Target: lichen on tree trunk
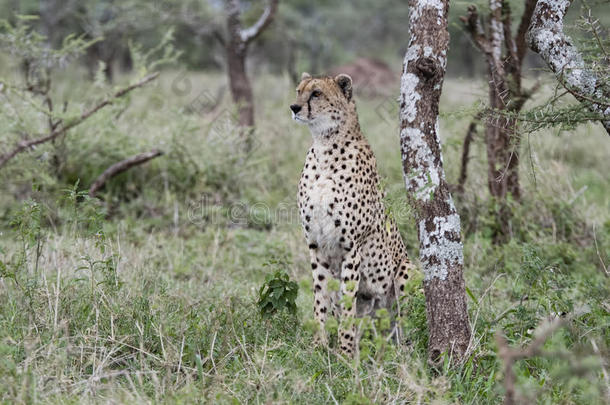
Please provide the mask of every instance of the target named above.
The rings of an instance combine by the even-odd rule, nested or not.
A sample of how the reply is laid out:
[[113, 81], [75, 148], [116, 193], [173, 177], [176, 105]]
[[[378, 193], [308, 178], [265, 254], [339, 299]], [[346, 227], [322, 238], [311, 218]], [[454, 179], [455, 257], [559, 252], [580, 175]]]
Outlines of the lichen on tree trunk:
[[400, 109], [400, 138], [404, 177], [410, 202], [415, 209], [420, 248], [420, 259], [424, 274], [424, 287], [429, 334], [429, 359], [436, 364], [443, 352], [450, 353], [454, 359], [463, 357], [470, 341], [470, 330], [467, 312], [463, 274], [463, 254], [460, 230], [460, 219], [454, 206], [444, 174], [438, 124], [439, 101], [446, 68], [449, 34], [447, 28], [448, 0], [409, 0], [409, 20], [410, 42], [404, 60], [401, 82]]
[[[571, 4], [571, 0], [539, 0], [532, 17], [527, 37], [530, 48], [541, 56], [558, 79], [581, 103], [585, 103], [589, 110], [599, 115], [601, 123], [610, 136], [610, 108], [607, 103], [610, 97], [610, 90], [604, 78], [600, 78], [586, 66], [582, 56], [569, 37], [563, 33], [563, 19]], [[594, 102], [603, 99], [606, 103]]]

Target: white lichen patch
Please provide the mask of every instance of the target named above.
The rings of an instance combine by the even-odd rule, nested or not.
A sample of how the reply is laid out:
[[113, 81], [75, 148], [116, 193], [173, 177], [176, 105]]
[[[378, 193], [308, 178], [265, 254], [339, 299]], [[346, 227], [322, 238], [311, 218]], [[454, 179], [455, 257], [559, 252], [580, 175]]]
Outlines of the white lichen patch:
[[463, 248], [459, 237], [460, 233], [460, 219], [458, 213], [454, 213], [447, 216], [433, 218], [433, 229], [429, 231], [426, 227], [426, 220], [421, 220], [418, 225], [420, 245], [420, 260], [423, 266], [424, 276], [424, 281], [429, 281], [437, 278], [440, 280], [446, 280], [450, 267], [459, 266], [463, 266]]
[[408, 48], [403, 61], [403, 65], [407, 67], [408, 63], [418, 58], [419, 56], [420, 51], [421, 47], [415, 44], [411, 45], [411, 43]]
[[[411, 123], [416, 119], [417, 113], [417, 102], [421, 99], [421, 95], [416, 91], [419, 81], [417, 75], [410, 73], [402, 74], [401, 81], [400, 103], [405, 105], [400, 109], [400, 119], [404, 122]], [[435, 53], [433, 48], [429, 46], [424, 46], [423, 49], [418, 45], [413, 44], [409, 46], [404, 58], [403, 63], [404, 71], [408, 70], [409, 63], [421, 57], [431, 58], [435, 60], [438, 66], [444, 70], [446, 67], [446, 50], [439, 54]], [[434, 89], [440, 88], [441, 84], [439, 82]]]
[[[595, 74], [586, 68], [583, 58], [576, 48], [572, 44], [571, 39], [563, 33], [563, 19], [570, 4], [570, 0], [540, 0], [537, 5], [532, 20], [532, 26], [528, 35], [530, 45], [547, 63], [560, 81], [584, 95], [594, 95], [597, 90], [597, 79]], [[610, 109], [606, 109], [599, 105], [593, 105], [591, 110], [601, 113], [606, 116], [610, 116]]]
[[[436, 135], [435, 139], [437, 143], [439, 150], [441, 150], [440, 144], [440, 140], [439, 136], [440, 132], [440, 126], [439, 122], [440, 122], [438, 115], [435, 122], [434, 130]], [[443, 156], [441, 152], [440, 157], [441, 166], [442, 165], [444, 165]], [[444, 174], [444, 170], [442, 173], [441, 171], [441, 176], [445, 175]]]
[[[411, 123], [414, 121], [417, 115], [417, 108], [416, 104], [421, 98], [420, 94], [416, 91], [417, 86], [419, 82], [419, 78], [415, 75], [410, 73], [402, 74], [401, 81], [400, 101], [402, 106], [400, 112], [400, 117], [401, 121]], [[416, 60], [419, 56], [421, 47], [418, 45], [410, 45], [405, 55], [403, 63], [404, 68], [406, 71], [410, 62]]]
[[411, 73], [402, 74], [401, 83], [401, 104], [400, 117], [401, 121], [411, 123], [417, 118], [417, 103], [421, 98], [420, 94], [416, 90], [419, 80], [417, 76]]
[[596, 85], [596, 79], [594, 75], [587, 71], [582, 57], [578, 51], [570, 44], [570, 38], [553, 28], [545, 25], [544, 27], [532, 30], [531, 34], [535, 45], [542, 57], [547, 60], [552, 69], [560, 79], [562, 79], [570, 86], [577, 88], [586, 93], [590, 94], [595, 91]]
[[405, 174], [405, 179], [407, 190], [414, 195], [418, 201], [426, 202], [432, 199], [440, 183], [439, 168], [434, 165], [434, 155], [425, 140], [425, 135], [420, 129], [408, 127], [401, 130], [401, 144], [403, 147], [402, 153], [404, 157], [409, 153], [415, 153], [415, 161], [417, 162], [418, 168], [410, 173]]
[[442, 50], [440, 54], [440, 55], [437, 56], [437, 58], [443, 70], [445, 70], [447, 65], [446, 50]]

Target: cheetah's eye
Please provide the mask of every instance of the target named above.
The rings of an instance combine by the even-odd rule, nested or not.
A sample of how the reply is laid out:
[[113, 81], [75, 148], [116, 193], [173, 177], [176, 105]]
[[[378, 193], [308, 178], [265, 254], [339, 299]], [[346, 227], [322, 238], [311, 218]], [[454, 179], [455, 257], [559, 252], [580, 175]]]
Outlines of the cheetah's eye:
[[311, 93], [311, 97], [318, 97], [322, 94], [321, 93], [319, 90], [315, 90]]

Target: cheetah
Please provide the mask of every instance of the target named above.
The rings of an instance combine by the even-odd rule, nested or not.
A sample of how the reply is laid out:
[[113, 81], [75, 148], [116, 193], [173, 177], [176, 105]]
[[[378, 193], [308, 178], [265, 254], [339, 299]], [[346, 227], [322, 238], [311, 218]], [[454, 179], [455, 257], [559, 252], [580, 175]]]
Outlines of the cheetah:
[[[314, 316], [319, 325], [315, 338], [317, 344], [328, 345], [328, 340], [324, 326], [329, 316], [339, 316], [339, 347], [344, 355], [353, 356], [359, 348], [353, 318], [369, 314], [381, 308], [391, 309], [392, 303], [403, 295], [408, 275], [412, 267], [395, 221], [386, 214], [375, 157], [368, 142], [361, 132], [352, 91], [352, 80], [346, 73], [334, 77], [315, 77], [303, 72], [297, 91], [296, 102], [290, 106], [294, 120], [309, 127], [313, 140], [307, 155], [298, 187], [298, 206], [311, 261], [314, 295]], [[328, 287], [331, 279], [338, 280], [339, 290]]]

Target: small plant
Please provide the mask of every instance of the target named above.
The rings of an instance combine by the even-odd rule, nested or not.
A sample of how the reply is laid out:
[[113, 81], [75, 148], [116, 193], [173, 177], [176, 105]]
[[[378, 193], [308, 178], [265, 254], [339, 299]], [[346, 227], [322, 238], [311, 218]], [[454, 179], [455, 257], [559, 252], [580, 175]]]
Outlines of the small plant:
[[[269, 318], [277, 312], [284, 310], [288, 310], [291, 314], [296, 315], [296, 300], [298, 293], [298, 284], [290, 279], [288, 275], [283, 269], [279, 268], [273, 273], [266, 276], [264, 284], [260, 287], [257, 305], [263, 318]], [[265, 265], [278, 268], [276, 267], [289, 263], [284, 259], [273, 259]]]
[[79, 190], [80, 180], [77, 180], [74, 185], [63, 190], [62, 205], [66, 211], [67, 217], [66, 221], [70, 224], [70, 228], [74, 235], [79, 235], [87, 237], [94, 237], [96, 245], [103, 255], [105, 248], [106, 236], [104, 232], [103, 227], [106, 212], [96, 199], [90, 197], [86, 190]]
[[35, 292], [39, 284], [39, 267], [45, 236], [42, 227], [44, 212], [44, 206], [34, 200], [27, 200], [22, 203], [21, 207], [14, 215], [9, 224], [14, 230], [19, 249], [4, 262], [5, 253], [0, 246], [1, 259], [0, 257], [0, 279], [11, 279], [22, 293], [28, 308], [33, 318], [37, 315], [33, 305]]

